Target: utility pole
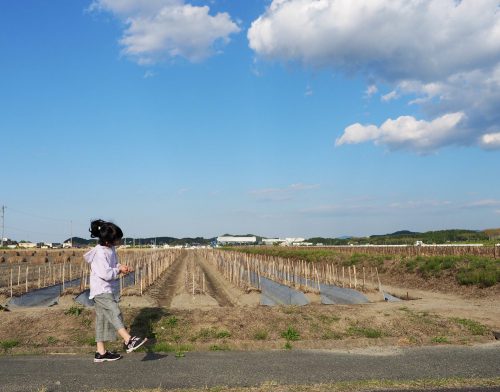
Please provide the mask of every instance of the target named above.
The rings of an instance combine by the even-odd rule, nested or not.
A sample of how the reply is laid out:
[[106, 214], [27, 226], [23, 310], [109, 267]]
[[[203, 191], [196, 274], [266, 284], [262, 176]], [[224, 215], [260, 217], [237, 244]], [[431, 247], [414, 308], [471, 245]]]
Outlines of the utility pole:
[[72, 220], [70, 220], [70, 234], [71, 232], [70, 245], [72, 249], [73, 246], [73, 239], [72, 224]]
[[4, 245], [4, 228], [5, 214], [5, 210], [6, 206], [2, 205], [2, 226], [1, 243], [2, 248]]

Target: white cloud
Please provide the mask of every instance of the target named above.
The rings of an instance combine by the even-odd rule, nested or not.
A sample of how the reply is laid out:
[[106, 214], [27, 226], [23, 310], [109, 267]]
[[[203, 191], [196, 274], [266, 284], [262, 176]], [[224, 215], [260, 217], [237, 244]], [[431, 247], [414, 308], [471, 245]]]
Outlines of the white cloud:
[[378, 89], [376, 85], [372, 84], [373, 85], [369, 85], [365, 91], [365, 97], [368, 98], [372, 97], [372, 96], [378, 92]]
[[440, 147], [444, 144], [448, 142], [450, 134], [455, 133], [458, 126], [464, 118], [464, 113], [459, 112], [447, 114], [430, 122], [418, 120], [411, 116], [400, 116], [396, 120], [388, 119], [379, 127], [372, 125], [363, 125], [358, 123], [351, 125], [345, 129], [343, 135], [337, 139], [335, 145], [340, 146], [344, 144], [356, 144], [364, 142], [371, 141], [378, 145], [386, 145], [390, 150], [401, 149], [406, 149], [413, 150], [420, 153], [426, 153]]
[[500, 13], [498, 0], [408, 0], [404, 1], [380, 0], [274, 0], [263, 15], [254, 21], [248, 32], [249, 45], [261, 58], [286, 62], [298, 62], [307, 67], [332, 69], [350, 74], [357, 72], [366, 76], [371, 84], [387, 84], [394, 91], [384, 96], [385, 100], [408, 95], [413, 105], [420, 105], [427, 119], [439, 119], [451, 113], [465, 113], [460, 126], [429, 148], [437, 148], [452, 144], [477, 145], [483, 148], [500, 149], [495, 137], [485, 137], [499, 132], [500, 114]]
[[386, 102], [399, 98], [399, 95], [395, 89], [387, 94], [383, 95], [381, 98], [382, 101]]
[[315, 66], [333, 66], [350, 69], [365, 69], [373, 71], [389, 80], [404, 80], [408, 79], [431, 80], [461, 71], [472, 70], [487, 63], [491, 66], [498, 61], [500, 45], [500, 34], [498, 8], [498, 0], [440, 0], [436, 1], [412, 0], [403, 1], [383, 0], [274, 0], [266, 12], [253, 22], [248, 32], [250, 47], [264, 57], [283, 60], [296, 60]]
[[309, 184], [298, 183], [282, 188], [270, 188], [258, 189], [250, 191], [251, 195], [258, 200], [263, 201], [283, 201], [292, 200], [297, 193], [300, 192], [319, 188], [319, 184]]
[[201, 61], [214, 54], [219, 43], [228, 43], [230, 35], [241, 31], [238, 26], [227, 13], [219, 13], [210, 16], [208, 6], [194, 6], [186, 3], [182, 0], [95, 0], [88, 9], [92, 11], [110, 12], [123, 21], [126, 26], [120, 43], [123, 47], [122, 53], [143, 65], [153, 64], [163, 60], [181, 57], [193, 62]]
[[485, 149], [500, 149], [500, 133], [493, 133], [489, 134], [485, 134], [480, 137], [480, 139], [479, 144]]

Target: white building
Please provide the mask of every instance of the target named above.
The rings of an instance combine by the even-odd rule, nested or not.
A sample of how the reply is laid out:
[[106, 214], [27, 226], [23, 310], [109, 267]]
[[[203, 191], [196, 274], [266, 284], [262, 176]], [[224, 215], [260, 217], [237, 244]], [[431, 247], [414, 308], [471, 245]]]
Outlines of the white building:
[[36, 243], [28, 242], [21, 242], [17, 245], [21, 248], [36, 248], [37, 246], [37, 244]]
[[257, 237], [253, 236], [244, 237], [230, 236], [219, 236], [221, 237], [217, 237], [217, 244], [222, 245], [252, 245], [257, 243]]
[[276, 238], [263, 238], [262, 240], [263, 244], [268, 245], [280, 244], [286, 241], [284, 239]]

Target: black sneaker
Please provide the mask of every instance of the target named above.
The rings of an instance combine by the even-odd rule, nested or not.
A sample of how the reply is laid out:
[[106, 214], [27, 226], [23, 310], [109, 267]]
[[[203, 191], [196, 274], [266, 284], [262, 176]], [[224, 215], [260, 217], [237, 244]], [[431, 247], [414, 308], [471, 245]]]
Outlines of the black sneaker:
[[108, 351], [106, 351], [105, 354], [101, 354], [97, 352], [95, 353], [94, 362], [97, 363], [108, 361], [115, 361], [121, 359], [122, 357], [121, 355], [116, 353], [112, 353]]
[[133, 337], [132, 336], [127, 344], [124, 344], [125, 349], [127, 353], [131, 353], [133, 351], [137, 349], [144, 344], [147, 340], [147, 338], [142, 338], [134, 336]]

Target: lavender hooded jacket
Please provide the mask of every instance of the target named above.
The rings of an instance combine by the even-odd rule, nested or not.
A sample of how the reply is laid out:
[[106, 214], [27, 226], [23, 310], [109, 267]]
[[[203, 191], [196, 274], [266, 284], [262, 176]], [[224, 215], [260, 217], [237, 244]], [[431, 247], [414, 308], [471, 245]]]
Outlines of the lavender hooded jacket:
[[89, 263], [91, 268], [90, 279], [90, 293], [89, 298], [91, 299], [100, 294], [107, 293], [117, 294], [119, 290], [119, 283], [116, 279], [120, 273], [119, 269], [120, 265], [116, 254], [115, 247], [109, 247], [98, 245], [88, 252], [84, 254], [84, 259]]

